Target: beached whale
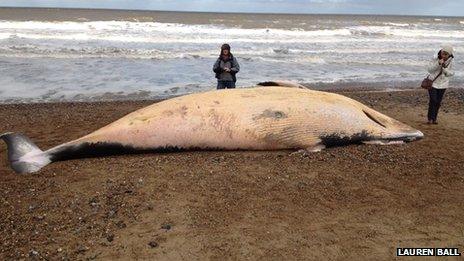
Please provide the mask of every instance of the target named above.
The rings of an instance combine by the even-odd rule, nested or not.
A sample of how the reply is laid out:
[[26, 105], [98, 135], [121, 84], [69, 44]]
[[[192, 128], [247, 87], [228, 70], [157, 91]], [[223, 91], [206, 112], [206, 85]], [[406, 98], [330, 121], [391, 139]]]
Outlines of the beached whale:
[[32, 141], [22, 134], [14, 133], [6, 133], [0, 136], [6, 142], [8, 149], [8, 157], [12, 168], [18, 173], [33, 173], [52, 162], [70, 159], [127, 153], [154, 152], [161, 151], [205, 149], [224, 150], [259, 150], [304, 149], [310, 151], [317, 151], [326, 147], [358, 143], [371, 143], [388, 144], [419, 139], [423, 137], [422, 132], [378, 112], [354, 100], [338, 94], [299, 88], [277, 87], [268, 86], [264, 87], [218, 90], [187, 95], [166, 100], [135, 111], [112, 123], [85, 136], [44, 151], [40, 150]]

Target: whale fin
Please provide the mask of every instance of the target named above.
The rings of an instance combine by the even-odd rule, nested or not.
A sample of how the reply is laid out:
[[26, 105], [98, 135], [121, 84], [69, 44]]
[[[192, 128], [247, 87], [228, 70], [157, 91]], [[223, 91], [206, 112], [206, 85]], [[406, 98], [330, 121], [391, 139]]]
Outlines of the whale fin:
[[261, 86], [276, 86], [285, 87], [296, 88], [305, 89], [309, 89], [309, 88], [305, 86], [294, 82], [286, 81], [267, 81], [265, 82], [261, 82], [256, 85]]
[[32, 173], [37, 171], [51, 162], [49, 155], [41, 150], [27, 137], [21, 134], [9, 132], [4, 134], [0, 135], [0, 139], [3, 139], [7, 145], [8, 151], [8, 158], [11, 166], [15, 172], [21, 174], [28, 173]]

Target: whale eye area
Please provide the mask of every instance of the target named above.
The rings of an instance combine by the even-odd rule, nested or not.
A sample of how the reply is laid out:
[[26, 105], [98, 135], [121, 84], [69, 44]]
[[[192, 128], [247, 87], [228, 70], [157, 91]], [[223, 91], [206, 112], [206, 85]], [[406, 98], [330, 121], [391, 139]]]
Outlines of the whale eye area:
[[381, 126], [385, 128], [387, 128], [386, 125], [383, 124], [376, 119], [374, 119], [376, 118], [367, 112], [363, 110], [364, 113], [368, 118], [376, 123]]

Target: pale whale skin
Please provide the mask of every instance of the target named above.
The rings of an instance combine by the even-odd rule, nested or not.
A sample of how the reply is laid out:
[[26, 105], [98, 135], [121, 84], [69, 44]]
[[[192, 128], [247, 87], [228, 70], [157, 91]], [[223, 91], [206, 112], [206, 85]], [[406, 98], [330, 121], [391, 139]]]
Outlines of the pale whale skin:
[[[402, 141], [410, 141], [422, 138], [423, 134], [415, 129], [380, 113], [354, 100], [341, 95], [313, 90], [283, 87], [258, 87], [215, 91], [187, 95], [166, 100], [138, 110], [102, 128], [83, 137], [42, 152], [28, 139], [20, 134], [8, 133], [0, 136], [7, 142], [10, 162], [14, 170], [20, 173], [34, 172], [51, 162], [75, 158], [126, 153], [167, 150], [213, 149], [224, 150], [258, 150], [303, 149], [314, 150], [318, 148], [364, 142], [377, 142], [384, 143]], [[26, 147], [33, 146], [32, 150], [18, 150], [17, 147]]]

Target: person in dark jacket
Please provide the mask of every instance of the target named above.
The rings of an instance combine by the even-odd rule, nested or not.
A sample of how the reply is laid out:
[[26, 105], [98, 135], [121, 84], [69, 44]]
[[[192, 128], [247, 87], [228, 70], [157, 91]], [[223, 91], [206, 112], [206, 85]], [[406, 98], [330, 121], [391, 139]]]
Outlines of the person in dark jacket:
[[235, 88], [236, 78], [236, 74], [240, 71], [240, 67], [236, 59], [230, 51], [230, 44], [223, 44], [221, 47], [221, 52], [213, 67], [213, 71], [215, 72], [217, 80], [218, 80], [217, 89]]

